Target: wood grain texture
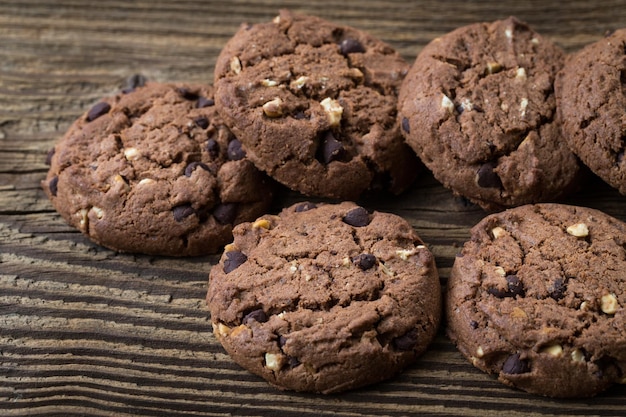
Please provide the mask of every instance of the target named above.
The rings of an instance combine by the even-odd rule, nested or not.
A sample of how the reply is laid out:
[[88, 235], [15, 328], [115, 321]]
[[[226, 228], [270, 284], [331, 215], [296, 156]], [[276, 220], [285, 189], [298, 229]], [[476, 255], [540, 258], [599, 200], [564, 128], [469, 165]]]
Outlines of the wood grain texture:
[[[571, 52], [601, 37], [605, 31], [626, 26], [626, 1], [548, 1], [394, 1], [390, 0], [348, 1], [165, 1], [0, 0], [0, 414], [4, 416], [84, 415], [103, 416], [165, 416], [282, 415], [288, 416], [433, 415], [527, 416], [532, 415], [626, 415], [626, 386], [616, 386], [594, 399], [561, 401], [536, 397], [506, 387], [471, 366], [441, 332], [427, 354], [398, 377], [384, 383], [340, 395], [318, 396], [277, 391], [233, 363], [212, 336], [208, 312], [204, 302], [208, 273], [218, 256], [184, 259], [118, 254], [97, 246], [65, 224], [46, 199], [39, 185], [47, 170], [45, 155], [74, 119], [99, 98], [118, 90], [136, 72], [158, 81], [210, 82], [217, 53], [242, 22], [268, 21], [284, 6], [363, 29], [395, 46], [410, 62], [430, 39], [463, 25], [515, 15]], [[456, 253], [468, 236], [468, 229], [486, 214], [454, 197], [426, 172], [407, 193], [398, 198], [360, 201], [367, 207], [396, 213], [407, 218], [436, 254], [441, 280], [445, 284]], [[597, 208], [626, 221], [626, 199], [594, 177], [565, 202]], [[280, 192], [273, 211], [302, 199], [294, 193]]]

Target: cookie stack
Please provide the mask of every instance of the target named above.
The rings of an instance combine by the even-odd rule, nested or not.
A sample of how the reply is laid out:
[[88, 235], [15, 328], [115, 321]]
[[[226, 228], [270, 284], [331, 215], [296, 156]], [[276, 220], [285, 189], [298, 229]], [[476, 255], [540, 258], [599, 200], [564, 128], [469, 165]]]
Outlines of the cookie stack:
[[[548, 203], [575, 190], [583, 170], [580, 159], [623, 193], [624, 107], [616, 88], [625, 86], [625, 32], [617, 31], [596, 46], [573, 57], [514, 18], [462, 27], [427, 44], [411, 66], [389, 45], [360, 30], [284, 10], [271, 22], [241, 26], [217, 58], [213, 86], [151, 83], [139, 78], [116, 96], [103, 99], [74, 123], [49, 156], [50, 170], [42, 186], [63, 218], [101, 245], [121, 251], [173, 256], [199, 255], [223, 251], [219, 264], [211, 268], [207, 298], [215, 335], [236, 362], [280, 389], [325, 393], [339, 392], [388, 379], [416, 360], [434, 340], [445, 310], [447, 334], [474, 366], [497, 375], [502, 382], [538, 394], [558, 397], [591, 396], [626, 377], [625, 277], [626, 224], [594, 210]], [[434, 257], [407, 221], [394, 214], [371, 212], [351, 201], [371, 193], [400, 194], [411, 185], [424, 164], [445, 187], [492, 212], [478, 224], [454, 264], [444, 299]], [[268, 214], [277, 184], [306, 196], [339, 201], [296, 204]], [[592, 85], [593, 100], [579, 86]], [[567, 384], [554, 384], [571, 375], [577, 377]], [[607, 102], [599, 99], [596, 90], [606, 92]]]

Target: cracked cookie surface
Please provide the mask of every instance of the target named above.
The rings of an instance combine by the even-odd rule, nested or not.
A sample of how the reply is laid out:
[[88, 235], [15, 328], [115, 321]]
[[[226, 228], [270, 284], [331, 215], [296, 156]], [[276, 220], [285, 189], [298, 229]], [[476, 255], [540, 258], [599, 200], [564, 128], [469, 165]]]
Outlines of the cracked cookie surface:
[[578, 161], [562, 139], [555, 117], [556, 107], [553, 85], [557, 71], [561, 68], [564, 54], [558, 46], [531, 30], [528, 26], [514, 18], [488, 23], [479, 23], [463, 27], [433, 40], [419, 54], [401, 86], [398, 105], [400, 123], [407, 142], [439, 181], [456, 193], [490, 210], [555, 199], [570, 191], [575, 184], [579, 170]]
[[246, 158], [238, 140], [223, 124], [214, 107], [213, 87], [202, 85], [147, 83], [105, 98], [74, 122], [49, 155], [50, 170], [41, 185], [55, 208], [69, 224], [77, 228], [95, 242], [118, 251], [175, 256], [187, 256], [214, 253], [231, 240], [233, 224], [251, 220], [264, 213], [271, 202], [271, 181]]
[[286, 186], [307, 195], [352, 200], [368, 190], [383, 190], [398, 194], [411, 185], [420, 165], [418, 159], [404, 142], [396, 120], [397, 91], [409, 65], [388, 45], [354, 28], [336, 25], [316, 17], [296, 14], [283, 9], [275, 21], [243, 26], [227, 43], [218, 57], [215, 70], [216, 106], [229, 125], [241, 140], [255, 165]]
[[576, 52], [569, 56], [555, 83], [555, 90], [563, 134], [571, 148], [592, 171], [622, 194], [626, 195], [626, 159], [624, 155], [626, 145], [626, 28], [616, 31]]
[[228, 246], [219, 264], [211, 268], [207, 298], [215, 335], [236, 362], [281, 389], [327, 393], [343, 391], [384, 380], [399, 372], [423, 353], [436, 334], [441, 314], [440, 284], [433, 256], [406, 221], [395, 215], [378, 212], [371, 213], [353, 203], [345, 202], [340, 204], [324, 204], [300, 203], [284, 209], [279, 215], [262, 217], [253, 223], [245, 223], [234, 228], [234, 243]]
[[626, 228], [626, 224], [594, 209], [547, 203], [519, 207], [488, 216], [471, 229], [471, 237], [455, 260], [448, 283], [446, 298], [447, 333], [465, 357], [481, 370], [497, 375], [501, 382], [540, 395], [555, 397], [587, 397], [595, 395], [615, 383], [626, 383]]

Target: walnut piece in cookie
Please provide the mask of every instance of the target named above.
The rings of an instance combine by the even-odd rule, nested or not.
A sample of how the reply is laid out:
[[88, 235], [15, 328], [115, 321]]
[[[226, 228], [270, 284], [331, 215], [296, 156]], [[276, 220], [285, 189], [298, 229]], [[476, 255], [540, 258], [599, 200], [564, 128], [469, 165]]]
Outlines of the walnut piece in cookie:
[[265, 212], [271, 202], [272, 182], [248, 160], [240, 142], [223, 123], [214, 106], [212, 86], [168, 83], [147, 83], [139, 77], [119, 94], [104, 98], [73, 123], [65, 135], [57, 143], [49, 158], [50, 169], [42, 186], [55, 208], [68, 223], [77, 228], [95, 242], [117, 251], [176, 256], [190, 256], [216, 253], [232, 239], [232, 226], [241, 222], [252, 220]]
[[284, 209], [277, 215], [265, 215], [254, 222], [240, 224], [234, 228], [234, 241], [210, 273], [207, 298], [215, 335], [235, 362], [281, 389], [310, 392], [329, 393], [344, 391], [387, 379], [415, 361], [426, 349], [436, 334], [441, 314], [440, 284], [433, 256], [408, 223], [396, 215], [369, 211], [353, 203], [319, 204], [304, 202]]
[[538, 395], [566, 398], [590, 397], [623, 380], [626, 368], [626, 224], [597, 210], [581, 207], [545, 203], [521, 206], [488, 216], [471, 229], [471, 237], [455, 260], [448, 283], [446, 298], [447, 333], [461, 352], [474, 366], [497, 377], [501, 382]]
[[421, 166], [416, 156], [404, 142], [396, 118], [397, 95], [400, 84], [409, 66], [396, 51], [385, 43], [357, 29], [338, 25], [319, 18], [282, 10], [278, 18], [270, 22], [243, 26], [227, 43], [218, 57], [215, 70], [216, 108], [247, 149], [249, 159], [259, 168], [289, 188], [308, 195], [346, 200], [355, 199], [365, 193], [387, 191], [397, 195], [409, 187]]

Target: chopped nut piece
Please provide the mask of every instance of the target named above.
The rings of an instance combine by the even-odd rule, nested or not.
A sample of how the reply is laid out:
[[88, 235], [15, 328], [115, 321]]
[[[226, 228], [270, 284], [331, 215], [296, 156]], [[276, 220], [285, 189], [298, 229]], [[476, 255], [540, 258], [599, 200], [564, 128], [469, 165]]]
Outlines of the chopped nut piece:
[[612, 315], [616, 313], [619, 307], [618, 301], [615, 294], [606, 294], [601, 297], [601, 310], [606, 314]]
[[466, 99], [463, 99], [460, 106], [463, 112], [464, 111], [470, 111], [474, 108], [472, 103], [470, 99], [468, 98], [464, 98]]
[[567, 233], [576, 237], [584, 237], [588, 236], [589, 232], [587, 225], [583, 223], [577, 223], [566, 228]]
[[152, 179], [148, 178], [143, 178], [145, 179], [140, 180], [138, 184], [139, 185], [146, 185], [151, 184], [156, 182]]
[[527, 313], [522, 309], [518, 307], [514, 307], [511, 313], [511, 316], [514, 318], [519, 318], [524, 319], [528, 317]]
[[238, 337], [238, 335], [243, 333], [247, 333], [248, 337], [251, 337], [252, 335], [250, 328], [243, 324], [242, 324], [230, 330], [230, 337]]
[[590, 309], [589, 305], [587, 301], [584, 301], [580, 304], [579, 309], [579, 310], [584, 311], [589, 311]]
[[290, 83], [290, 86], [291, 88], [300, 89], [305, 86], [309, 79], [309, 77], [305, 76], [300, 76], [295, 80]]
[[215, 325], [214, 326], [214, 333], [219, 336], [223, 337], [227, 337], [230, 333], [231, 329], [227, 326], [220, 322]]
[[265, 366], [269, 369], [273, 371], [279, 371], [282, 367], [284, 363], [285, 359], [284, 355], [275, 353], [269, 353], [269, 352], [265, 354]]
[[494, 74], [502, 70], [502, 67], [500, 63], [496, 62], [488, 62], [486, 66], [486, 72], [489, 74]]
[[523, 67], [519, 67], [516, 71], [516, 75], [515, 78], [519, 80], [526, 80], [527, 76], [525, 69]]
[[502, 237], [506, 235], [506, 232], [504, 228], [497, 226], [492, 229], [491, 232], [494, 238], [497, 239]]
[[90, 209], [90, 212], [93, 212], [96, 216], [98, 219], [102, 219], [104, 216], [104, 212], [101, 208], [94, 206]]
[[381, 271], [385, 274], [391, 277], [392, 277], [396, 274], [382, 262], [379, 261], [379, 264], [378, 264]]
[[441, 105], [442, 108], [447, 110], [450, 114], [453, 114], [454, 110], [454, 104], [450, 98], [449, 98], [444, 94], [442, 98]]
[[350, 68], [347, 75], [351, 78], [358, 81], [363, 79], [364, 77], [364, 75], [362, 71], [361, 71], [357, 68]]
[[510, 29], [506, 29], [505, 31], [505, 35], [508, 39], [512, 39], [513, 35], [512, 34], [512, 30]]
[[396, 254], [400, 257], [399, 258], [405, 261], [408, 260], [409, 257], [413, 255], [417, 252], [417, 249], [415, 248], [413, 249], [408, 250], [404, 249], [396, 250]]
[[562, 355], [563, 351], [563, 349], [561, 345], [557, 344], [553, 344], [545, 347], [540, 350], [540, 353], [546, 353], [554, 357], [557, 357]]
[[261, 218], [261, 219], [256, 220], [252, 225], [252, 228], [255, 229], [261, 228], [270, 230], [269, 229], [271, 228], [271, 224], [269, 220]]
[[140, 155], [139, 151], [135, 148], [126, 148], [128, 149], [124, 149], [124, 155], [126, 159], [130, 161], [135, 160], [137, 160], [140, 156]]
[[80, 218], [79, 227], [80, 229], [84, 231], [88, 230], [89, 223], [88, 214], [88, 210], [84, 208], [83, 207], [76, 215]]
[[507, 276], [506, 275], [506, 272], [503, 267], [499, 266], [495, 268], [496, 275], [497, 274], [503, 277]]
[[282, 116], [283, 114], [282, 108], [283, 102], [279, 97], [267, 102], [262, 106], [264, 114], [271, 118], [276, 118]]
[[571, 353], [571, 357], [572, 361], [577, 362], [583, 362], [585, 361], [585, 357], [583, 352], [580, 349], [576, 348]]
[[522, 98], [520, 104], [520, 112], [522, 117], [524, 117], [526, 113], [526, 111], [528, 104], [528, 99], [526, 98]]
[[339, 125], [342, 117], [343, 111], [342, 107], [337, 100], [335, 100], [330, 98], [326, 98], [320, 102], [326, 113], [331, 126], [335, 126]]
[[238, 75], [241, 72], [242, 68], [241, 62], [238, 57], [234, 56], [236, 57], [232, 57], [230, 61], [230, 67], [231, 71]]
[[532, 38], [531, 41], [532, 44], [539, 44], [539, 42], [540, 42], [538, 38]]
[[484, 355], [484, 351], [482, 347], [480, 346], [479, 346], [476, 351], [476, 355], [478, 358], [482, 358]]
[[280, 15], [277, 15], [272, 21], [273, 23], [278, 24], [279, 24], [281, 20]]
[[289, 269], [290, 272], [293, 273], [297, 272], [297, 271], [299, 267], [298, 262], [294, 260], [295, 261], [291, 261]]
[[265, 79], [261, 81], [261, 85], [265, 86], [266, 87], [273, 87], [279, 85], [279, 82], [275, 81], [276, 80]]
[[226, 244], [224, 248], [224, 253], [230, 252], [233, 251], [237, 251], [239, 250], [237, 246], [235, 244], [231, 243], [227, 244]]

